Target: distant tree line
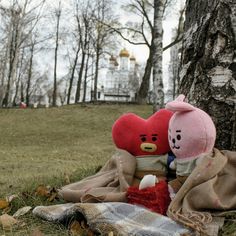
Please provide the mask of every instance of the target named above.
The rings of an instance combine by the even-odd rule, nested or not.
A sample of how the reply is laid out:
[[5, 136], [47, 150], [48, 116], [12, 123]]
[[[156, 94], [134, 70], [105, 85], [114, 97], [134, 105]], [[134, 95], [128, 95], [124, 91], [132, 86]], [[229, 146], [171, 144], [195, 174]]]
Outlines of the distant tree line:
[[[61, 0], [54, 4], [43, 0], [12, 0], [5, 4], [0, 4], [0, 90], [0, 102], [3, 107], [15, 106], [21, 102], [24, 102], [29, 105], [41, 99], [46, 94], [49, 98], [49, 103], [55, 106], [59, 98], [61, 102], [69, 104], [71, 100], [72, 86], [76, 87], [75, 96], [75, 102], [84, 101], [88, 82], [93, 80], [93, 95], [92, 100], [97, 100], [97, 94], [98, 74], [100, 66], [100, 61], [104, 54], [115, 47], [115, 42], [114, 35], [110, 34], [110, 29], [104, 24], [111, 25], [116, 19], [112, 9], [112, 1], [108, 0], [102, 0], [88, 1], [76, 0], [72, 1], [72, 6], [69, 10]], [[58, 76], [59, 62], [62, 56], [67, 59], [68, 71], [62, 78]], [[53, 67], [51, 71], [40, 68], [39, 62], [47, 59], [47, 53], [55, 54], [53, 57], [48, 56], [49, 62]], [[81, 99], [81, 89], [83, 88], [83, 96]], [[36, 60], [37, 55], [40, 60]]]
[[[49, 104], [56, 106], [58, 101], [65, 104], [85, 102], [88, 89], [92, 90], [90, 100], [97, 101], [99, 74], [102, 59], [107, 54], [111, 54], [117, 49], [117, 45], [121, 38], [135, 45], [146, 45], [149, 50], [149, 56], [146, 62], [146, 66], [137, 98], [138, 104], [147, 102], [151, 74], [153, 69], [153, 82], [154, 106], [158, 108], [163, 106], [164, 98], [162, 75], [162, 52], [182, 40], [182, 35], [178, 27], [176, 35], [171, 44], [163, 47], [162, 42], [163, 33], [162, 22], [166, 14], [166, 9], [174, 4], [176, 0], [130, 0], [122, 7], [124, 12], [133, 14], [136, 18], [134, 22], [129, 21], [124, 25], [120, 23], [117, 15], [114, 10], [116, 3], [110, 0], [96, 0], [92, 1], [74, 0], [70, 1], [70, 8], [66, 5], [65, 1], [60, 0], [54, 3], [46, 0], [10, 0], [7, 5], [0, 2], [0, 103], [3, 107], [15, 106], [21, 102], [25, 102], [27, 106], [36, 102], [39, 103], [47, 95]], [[66, 68], [63, 76], [59, 75], [61, 68], [61, 61], [65, 61]], [[46, 68], [42, 68], [40, 61], [48, 60], [51, 67], [46, 64]], [[184, 15], [182, 9], [180, 16]]]

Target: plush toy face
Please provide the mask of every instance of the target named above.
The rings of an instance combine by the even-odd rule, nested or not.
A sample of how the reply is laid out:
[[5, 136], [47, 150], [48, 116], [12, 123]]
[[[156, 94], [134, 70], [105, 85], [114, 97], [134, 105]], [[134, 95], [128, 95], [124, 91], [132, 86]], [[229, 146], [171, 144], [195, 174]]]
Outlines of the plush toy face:
[[129, 113], [122, 116], [114, 123], [112, 130], [112, 134], [113, 140], [115, 144], [118, 148], [123, 149], [135, 156], [146, 155], [159, 155], [167, 153], [170, 149], [168, 142], [168, 124], [171, 117], [173, 113], [167, 110], [163, 109], [157, 112], [150, 117], [146, 120], [132, 113]]
[[203, 153], [209, 152], [213, 149], [215, 140], [216, 133], [214, 124], [209, 115], [200, 109], [196, 108], [185, 102], [181, 101], [175, 101], [167, 104], [167, 108], [176, 111], [172, 117], [169, 124], [169, 143], [173, 153], [174, 153], [177, 158], [186, 160], [190, 158], [193, 158]]

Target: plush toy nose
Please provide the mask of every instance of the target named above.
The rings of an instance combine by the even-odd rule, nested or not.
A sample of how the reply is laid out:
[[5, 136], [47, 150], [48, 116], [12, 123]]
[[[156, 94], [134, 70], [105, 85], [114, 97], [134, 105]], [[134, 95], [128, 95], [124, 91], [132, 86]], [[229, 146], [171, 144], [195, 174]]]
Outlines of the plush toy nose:
[[157, 150], [157, 146], [155, 144], [151, 143], [142, 143], [140, 146], [141, 150], [147, 152], [155, 152]]
[[175, 145], [175, 139], [173, 137], [172, 141]]

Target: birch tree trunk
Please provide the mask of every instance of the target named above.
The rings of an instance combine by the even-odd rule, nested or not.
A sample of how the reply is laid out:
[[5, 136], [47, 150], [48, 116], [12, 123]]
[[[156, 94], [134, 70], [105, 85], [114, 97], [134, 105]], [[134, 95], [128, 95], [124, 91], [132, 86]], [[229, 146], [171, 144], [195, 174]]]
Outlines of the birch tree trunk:
[[144, 73], [140, 87], [139, 91], [138, 92], [137, 100], [138, 104], [146, 104], [147, 102], [148, 93], [149, 89], [149, 83], [152, 70], [153, 58], [153, 52], [152, 48], [153, 46], [151, 44], [149, 51], [149, 56], [146, 62], [145, 70]]
[[26, 102], [27, 108], [30, 104], [30, 96], [31, 82], [32, 76], [33, 64], [34, 50], [35, 42], [32, 41], [32, 44], [30, 50], [30, 58], [29, 62], [28, 75], [26, 89]]
[[10, 33], [10, 38], [9, 59], [9, 64], [7, 84], [6, 90], [4, 98], [2, 102], [2, 106], [7, 107], [10, 105], [11, 99], [11, 95], [12, 84], [15, 82], [17, 66], [19, 58], [19, 54], [22, 36], [22, 25], [23, 17], [25, 14], [25, 7], [22, 12], [22, 16], [20, 15], [21, 11], [17, 12], [13, 10], [12, 11], [12, 20], [9, 35]]
[[164, 105], [164, 93], [163, 89], [162, 68], [162, 57], [163, 49], [162, 44], [163, 34], [162, 19], [163, 21], [164, 6], [165, 0], [154, 0], [154, 9], [153, 40], [153, 96], [154, 99], [153, 104], [153, 110], [156, 111], [163, 107]]
[[88, 73], [89, 61], [90, 57], [89, 52], [89, 46], [88, 48], [88, 52], [86, 61], [85, 72], [83, 86], [83, 97], [82, 102], [86, 102], [87, 85], [87, 79]]
[[62, 9], [61, 8], [61, 1], [59, 1], [58, 9], [56, 9], [56, 21], [57, 19], [56, 28], [56, 42], [54, 56], [54, 75], [53, 92], [53, 98], [52, 105], [55, 106], [56, 106], [57, 100], [57, 65], [58, 55], [59, 39], [59, 29], [61, 13]]
[[80, 45], [78, 42], [78, 46], [76, 52], [75, 58], [73, 64], [71, 75], [69, 82], [68, 94], [67, 98], [67, 102], [68, 106], [70, 104], [70, 100], [72, 88], [75, 75], [75, 71], [77, 64], [77, 62], [79, 57]]
[[79, 103], [80, 102], [81, 86], [83, 76], [85, 61], [86, 52], [83, 49], [81, 60], [79, 74], [77, 84], [77, 86], [75, 98], [75, 103]]
[[99, 67], [100, 55], [100, 51], [99, 44], [96, 49], [96, 54], [95, 69], [94, 84], [94, 88], [93, 101], [97, 101], [97, 91], [98, 77]]
[[235, 0], [187, 0], [186, 17], [184, 38], [183, 42], [182, 63], [180, 74], [179, 89], [179, 93], [186, 94], [190, 102], [205, 110], [213, 119], [217, 128], [217, 134], [216, 147], [222, 149], [236, 150], [236, 4]]

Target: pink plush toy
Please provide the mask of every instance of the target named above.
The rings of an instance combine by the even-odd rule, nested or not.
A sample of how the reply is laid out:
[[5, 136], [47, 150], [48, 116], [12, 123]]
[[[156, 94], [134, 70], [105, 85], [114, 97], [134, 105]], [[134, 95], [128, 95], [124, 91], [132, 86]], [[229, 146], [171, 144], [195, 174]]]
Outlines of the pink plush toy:
[[214, 146], [216, 135], [216, 130], [213, 122], [209, 115], [202, 110], [195, 107], [184, 101], [185, 95], [180, 95], [176, 100], [171, 102], [167, 103], [166, 108], [174, 112], [175, 112], [170, 120], [169, 127], [169, 143], [172, 151], [176, 157], [176, 172], [177, 178], [169, 183], [173, 189], [175, 193], [177, 192], [184, 182], [189, 175], [190, 175], [196, 164], [197, 159], [203, 155], [207, 153], [211, 153]]

